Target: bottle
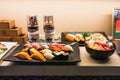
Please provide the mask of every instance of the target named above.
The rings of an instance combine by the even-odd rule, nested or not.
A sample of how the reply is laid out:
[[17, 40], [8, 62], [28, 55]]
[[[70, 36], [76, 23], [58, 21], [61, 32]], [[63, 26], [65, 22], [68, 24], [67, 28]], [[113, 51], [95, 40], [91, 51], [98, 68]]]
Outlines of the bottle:
[[27, 26], [28, 30], [28, 34], [30, 41], [35, 42], [39, 41], [39, 28], [37, 18], [37, 16], [28, 16], [28, 28]]
[[46, 42], [52, 42], [54, 39], [54, 29], [53, 16], [44, 16], [43, 29], [44, 29], [45, 37]]

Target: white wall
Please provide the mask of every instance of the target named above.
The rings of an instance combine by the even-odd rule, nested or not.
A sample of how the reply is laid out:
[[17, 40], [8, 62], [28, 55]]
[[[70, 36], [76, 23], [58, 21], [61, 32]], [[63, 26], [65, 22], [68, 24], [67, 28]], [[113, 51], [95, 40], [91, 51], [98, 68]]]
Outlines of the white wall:
[[53, 15], [55, 24], [56, 32], [59, 33], [63, 31], [77, 31], [81, 32], [86, 31], [103, 31], [110, 35], [112, 34], [112, 12], [113, 8], [119, 8], [120, 6], [120, 0], [0, 0], [0, 19], [15, 19], [16, 23], [16, 25], [21, 25], [24, 33], [27, 31], [27, 27], [26, 16], [30, 15], [34, 15], [34, 14], [38, 15], [38, 19], [40, 27], [40, 33], [44, 32], [43, 31], [42, 27], [43, 23], [43, 16], [46, 15]]

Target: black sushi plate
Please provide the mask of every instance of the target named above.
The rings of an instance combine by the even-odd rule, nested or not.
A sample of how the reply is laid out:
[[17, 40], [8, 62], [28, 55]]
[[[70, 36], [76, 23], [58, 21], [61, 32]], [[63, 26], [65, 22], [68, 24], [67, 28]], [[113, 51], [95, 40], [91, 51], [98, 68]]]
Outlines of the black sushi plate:
[[[76, 63], [81, 61], [80, 58], [80, 53], [79, 44], [76, 42], [71, 42], [73, 43], [69, 42], [57, 42], [57, 43], [69, 45], [73, 48], [73, 51], [71, 52], [70, 53], [68, 60], [48, 60], [45, 62], [40, 61], [42, 60], [37, 60], [33, 59], [30, 61], [23, 59], [19, 59], [21, 58], [14, 57], [14, 53], [15, 54], [19, 52], [23, 49], [24, 49], [24, 44], [19, 45], [13, 52], [10, 52], [12, 53], [3, 60], [6, 61], [14, 62], [14, 64], [18, 64], [27, 65], [25, 64], [29, 65], [27, 64], [31, 65], [31, 64], [35, 65], [39, 64], [37, 65], [42, 64], [40, 65], [45, 64], [45, 65], [48, 64], [48, 65], [51, 64], [49, 65], [54, 64], [66, 64], [64, 65], [69, 64], [76, 64]], [[44, 43], [38, 43], [41, 44], [52, 44], [50, 43], [46, 43], [48, 42]]]

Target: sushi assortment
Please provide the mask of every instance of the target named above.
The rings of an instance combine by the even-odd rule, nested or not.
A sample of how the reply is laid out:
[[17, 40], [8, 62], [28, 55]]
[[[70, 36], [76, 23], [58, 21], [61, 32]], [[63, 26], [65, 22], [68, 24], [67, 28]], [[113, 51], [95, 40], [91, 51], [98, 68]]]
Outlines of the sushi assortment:
[[103, 37], [105, 36], [99, 33], [93, 33], [95, 34], [91, 34], [90, 39], [86, 41], [86, 43], [88, 47], [93, 49], [96, 50], [100, 50], [104, 51], [113, 49], [113, 45], [114, 47], [113, 43], [107, 40], [106, 37]]
[[82, 34], [74, 34], [76, 35], [72, 34], [66, 34], [65, 37], [66, 41], [73, 42], [84, 42], [85, 40]]
[[95, 41], [95, 42], [88, 41], [86, 42], [88, 47], [93, 49], [96, 50], [100, 50], [104, 51], [111, 50], [115, 47], [114, 46], [112, 42], [99, 42]]
[[50, 60], [68, 60], [70, 55], [70, 53], [74, 51], [72, 47], [73, 46], [67, 45], [69, 44], [54, 43], [46, 44], [32, 43], [28, 43], [24, 44], [24, 49], [23, 49], [19, 52], [15, 53], [14, 56], [18, 58], [23, 59], [30, 61], [34, 59], [35, 60], [39, 60], [43, 62]]
[[83, 33], [79, 33], [73, 34], [69, 33], [65, 35], [65, 40], [71, 42], [84, 42], [89, 36], [90, 38], [90, 33], [85, 32]]
[[101, 33], [91, 33], [85, 32], [83, 33], [79, 33], [73, 34], [71, 33], [65, 34], [65, 40], [69, 42], [79, 42], [82, 43], [80, 42], [84, 43], [84, 42], [89, 40], [100, 41], [106, 41], [107, 40], [105, 36]]
[[91, 41], [96, 41], [103, 42], [107, 42], [108, 40], [103, 34], [99, 33], [93, 33], [95, 34], [91, 34], [88, 40]]

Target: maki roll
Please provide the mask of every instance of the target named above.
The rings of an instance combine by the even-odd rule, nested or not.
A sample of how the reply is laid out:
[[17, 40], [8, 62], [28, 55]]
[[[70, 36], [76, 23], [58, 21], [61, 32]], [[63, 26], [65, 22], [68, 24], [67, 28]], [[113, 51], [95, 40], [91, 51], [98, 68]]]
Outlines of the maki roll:
[[69, 60], [69, 53], [67, 52], [62, 51], [60, 52], [54, 52], [54, 56], [55, 54], [54, 60]]

